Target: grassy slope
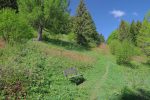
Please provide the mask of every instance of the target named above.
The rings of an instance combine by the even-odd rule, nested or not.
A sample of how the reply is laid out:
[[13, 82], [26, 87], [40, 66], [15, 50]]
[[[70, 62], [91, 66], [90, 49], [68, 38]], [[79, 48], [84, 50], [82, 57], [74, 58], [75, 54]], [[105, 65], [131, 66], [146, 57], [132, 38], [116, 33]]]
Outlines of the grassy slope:
[[[26, 47], [26, 49], [19, 49], [8, 47], [4, 50], [0, 50], [2, 52], [0, 58], [0, 65], [7, 66], [13, 66], [17, 67], [18, 66], [22, 68], [27, 68], [36, 73], [37, 67], [40, 71], [38, 74], [40, 78], [36, 81], [41, 85], [34, 85], [31, 87], [29, 92], [30, 96], [27, 98], [38, 99], [50, 100], [48, 99], [57, 100], [94, 100], [100, 99], [101, 100], [120, 100], [120, 98], [126, 98], [123, 100], [134, 100], [133, 97], [141, 96], [137, 98], [146, 98], [142, 95], [150, 96], [146, 94], [139, 94], [136, 89], [141, 89], [150, 91], [150, 77], [149, 75], [150, 71], [150, 67], [142, 64], [137, 65], [140, 67], [133, 69], [129, 67], [121, 66], [117, 65], [115, 61], [115, 57], [109, 54], [108, 48], [97, 48], [90, 51], [83, 50], [79, 49], [69, 49], [64, 46], [60, 47], [52, 44], [32, 42], [29, 42]], [[75, 66], [79, 69], [80, 73], [83, 73], [86, 80], [84, 83], [78, 86], [70, 83], [63, 75], [63, 70], [71, 66]]]
[[[103, 50], [103, 48], [97, 51], [100, 51], [98, 52], [94, 55], [98, 57], [98, 61], [95, 65], [94, 69], [89, 72], [88, 71], [87, 78], [88, 79], [80, 88], [83, 90], [87, 90], [89, 94], [87, 98], [91, 100], [133, 100], [150, 100], [150, 92], [150, 84], [149, 86], [150, 81], [150, 77], [149, 75], [150, 71], [150, 67], [142, 64], [140, 64], [134, 69], [130, 68], [130, 66], [121, 66], [117, 65], [115, 61], [115, 57], [114, 57], [108, 53], [106, 55], [106, 51], [108, 50]], [[140, 90], [144, 91], [141, 94]], [[143, 93], [146, 92], [145, 94]]]

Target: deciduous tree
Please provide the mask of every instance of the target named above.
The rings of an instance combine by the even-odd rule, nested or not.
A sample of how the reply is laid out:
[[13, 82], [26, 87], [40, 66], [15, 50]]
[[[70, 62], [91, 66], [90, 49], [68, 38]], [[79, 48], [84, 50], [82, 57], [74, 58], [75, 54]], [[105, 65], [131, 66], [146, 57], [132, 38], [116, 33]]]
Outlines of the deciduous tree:
[[21, 0], [20, 3], [21, 7], [21, 11], [25, 16], [25, 18], [27, 18], [29, 22], [38, 32], [38, 41], [40, 41], [42, 40], [42, 36], [43, 30], [46, 30], [52, 33], [58, 34], [63, 33], [67, 33], [67, 24], [69, 13], [67, 11], [69, 1], [67, 0]]

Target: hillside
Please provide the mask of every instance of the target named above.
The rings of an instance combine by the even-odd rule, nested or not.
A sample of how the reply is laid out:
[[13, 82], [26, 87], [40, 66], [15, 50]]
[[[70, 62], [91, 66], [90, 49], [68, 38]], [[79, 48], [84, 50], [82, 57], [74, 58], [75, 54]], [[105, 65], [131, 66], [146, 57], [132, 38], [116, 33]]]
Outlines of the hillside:
[[126, 0], [123, 1], [117, 0], [112, 1], [108, 0], [62, 0], [1, 0], [0, 3], [0, 100], [150, 100], [150, 24], [150, 10], [148, 12], [150, 1], [134, 0], [130, 1]]
[[[50, 100], [48, 99], [57, 100], [71, 100], [69, 99], [78, 100], [95, 100], [99, 99], [106, 100], [134, 100], [142, 100], [149, 100], [150, 96], [148, 90], [150, 90], [150, 85], [149, 87], [150, 79], [149, 75], [150, 71], [150, 67], [146, 65], [140, 63], [135, 66], [137, 67], [133, 69], [133, 68], [125, 66], [120, 66], [116, 64], [115, 57], [109, 53], [109, 48], [104, 44], [97, 48], [90, 50], [86, 50], [79, 48], [79, 50], [75, 50], [71, 49], [70, 50], [64, 46], [63, 47], [55, 45], [50, 43], [39, 42], [35, 42], [29, 41], [26, 45], [14, 47], [7, 46], [4, 48], [0, 49], [0, 65], [3, 66], [2, 73], [5, 77], [2, 77], [1, 82], [5, 78], [8, 82], [12, 82], [16, 79], [20, 82], [25, 82], [20, 84], [22, 84], [23, 91], [27, 90], [27, 97], [25, 98], [31, 99], [31, 98], [36, 100], [39, 99]], [[74, 67], [78, 69], [80, 73], [83, 74], [86, 81], [78, 86], [72, 83], [64, 76], [63, 71], [69, 67]], [[1, 99], [5, 98], [5, 96], [12, 96], [11, 92], [13, 89], [8, 85], [8, 94], [4, 94], [1, 90]], [[12, 79], [8, 78], [12, 76]], [[27, 80], [26, 77], [30, 77]]]

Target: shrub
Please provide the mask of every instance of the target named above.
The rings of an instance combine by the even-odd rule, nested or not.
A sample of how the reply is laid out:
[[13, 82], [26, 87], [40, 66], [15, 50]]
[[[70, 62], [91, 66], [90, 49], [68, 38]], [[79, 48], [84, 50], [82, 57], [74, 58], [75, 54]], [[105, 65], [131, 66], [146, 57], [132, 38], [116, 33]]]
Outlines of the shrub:
[[0, 13], [0, 21], [1, 19], [0, 27], [0, 31], [1, 31], [0, 35], [5, 41], [9, 43], [20, 42], [24, 42], [29, 39], [33, 36], [31, 27], [28, 25], [26, 20], [22, 18], [21, 17], [19, 14], [17, 14], [13, 11], [9, 9], [5, 9], [7, 10], [1, 10]]
[[120, 46], [120, 45], [119, 41], [115, 40], [113, 40], [110, 44], [109, 46], [110, 48], [111, 53], [114, 55], [115, 55], [117, 50], [118, 46]]
[[126, 41], [121, 42], [123, 43], [118, 46], [116, 56], [117, 56], [117, 60], [116, 60], [118, 64], [129, 64], [131, 59], [131, 57], [133, 54], [133, 46], [129, 43], [131, 42], [129, 42], [125, 40]]
[[107, 43], [110, 44], [113, 40], [117, 40], [118, 38], [118, 30], [114, 30], [116, 31], [113, 31], [109, 37], [108, 36]]
[[70, 42], [74, 42], [75, 40], [75, 35], [72, 31], [69, 35], [68, 33], [68, 37], [67, 37]]

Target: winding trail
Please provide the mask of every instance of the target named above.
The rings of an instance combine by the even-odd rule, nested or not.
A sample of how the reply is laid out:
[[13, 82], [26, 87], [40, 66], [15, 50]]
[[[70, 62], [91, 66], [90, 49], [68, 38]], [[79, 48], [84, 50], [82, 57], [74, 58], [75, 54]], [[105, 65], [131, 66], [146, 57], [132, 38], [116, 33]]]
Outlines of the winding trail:
[[100, 48], [96, 48], [95, 51], [96, 51], [95, 56], [96, 56], [98, 61], [97, 62], [95, 65], [95, 68], [94, 69], [89, 71], [86, 76], [88, 76], [88, 80], [79, 86], [79, 89], [81, 90], [90, 91], [88, 92], [89, 96], [88, 94], [88, 99], [86, 100], [97, 100], [101, 97], [99, 97], [103, 90], [103, 86], [105, 85], [107, 78], [108, 80], [109, 69], [110, 71], [111, 62], [109, 60], [109, 49], [107, 45], [105, 44], [103, 44], [98, 47]]
[[[109, 53], [109, 49], [107, 45], [103, 43], [103, 45], [102, 43], [99, 47], [99, 51], [100, 49], [103, 54], [104, 56], [105, 54], [106, 59], [105, 57], [105, 61], [106, 61], [104, 65], [105, 67], [104, 71], [105, 69], [105, 71], [103, 75], [97, 77], [97, 81], [96, 81], [94, 86], [93, 84], [94, 88], [92, 90], [90, 97], [90, 100], [97, 100], [99, 98], [99, 94], [100, 94], [102, 89], [101, 88], [107, 79], [108, 73], [109, 73], [109, 69], [110, 65], [108, 59], [107, 61], [107, 56]], [[99, 63], [101, 63], [100, 61]]]
[[101, 79], [96, 81], [96, 84], [94, 85], [95, 87], [93, 89], [92, 93], [90, 97], [90, 100], [97, 100], [100, 92], [101, 92], [101, 87], [104, 83], [107, 78], [109, 71], [109, 65], [108, 63], [105, 69], [105, 72]]

